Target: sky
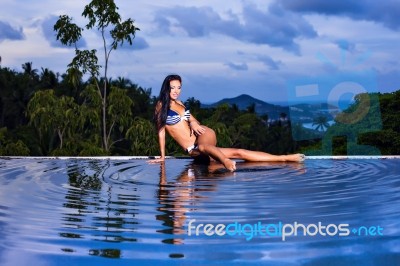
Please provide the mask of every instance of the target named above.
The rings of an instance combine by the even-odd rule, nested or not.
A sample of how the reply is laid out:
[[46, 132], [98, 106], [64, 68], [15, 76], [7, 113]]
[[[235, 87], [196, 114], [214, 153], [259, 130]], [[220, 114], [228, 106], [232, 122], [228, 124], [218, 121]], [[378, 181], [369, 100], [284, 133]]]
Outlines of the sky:
[[[115, 0], [123, 21], [131, 17], [139, 29], [132, 46], [124, 46], [112, 52], [110, 59], [109, 74], [112, 78], [124, 77], [145, 88], [151, 88], [153, 95], [157, 96], [165, 76], [172, 73], [182, 75], [182, 101], [192, 96], [204, 103], [212, 103], [221, 99], [246, 94], [267, 102], [284, 102], [291, 98], [290, 88], [299, 80], [309, 79], [319, 81], [343, 73], [356, 73], [367, 71], [373, 74], [376, 86], [372, 89], [383, 93], [400, 90], [400, 62], [397, 58], [400, 54], [400, 0], [370, 0], [357, 1], [339, 0], [335, 1], [315, 0], [266, 0], [244, 1], [236, 0], [224, 1], [206, 0], [200, 1], [188, 0], [184, 1], [170, 0], [137, 1]], [[22, 64], [31, 61], [39, 73], [44, 68], [63, 74], [74, 55], [74, 48], [62, 46], [56, 39], [53, 27], [59, 15], [69, 15], [82, 29], [88, 21], [81, 15], [85, 6], [89, 1], [73, 0], [63, 1], [1, 0], [0, 27], [0, 46], [1, 66], [22, 71]], [[85, 30], [80, 45], [85, 49], [96, 49], [101, 51], [101, 40], [98, 32]]]

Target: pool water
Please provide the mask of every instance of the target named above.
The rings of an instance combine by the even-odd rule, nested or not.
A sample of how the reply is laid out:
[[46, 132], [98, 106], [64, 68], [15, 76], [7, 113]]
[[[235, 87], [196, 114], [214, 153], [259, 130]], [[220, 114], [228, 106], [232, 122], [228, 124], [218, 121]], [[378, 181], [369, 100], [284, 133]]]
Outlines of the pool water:
[[237, 163], [238, 169], [235, 173], [226, 172], [220, 164], [204, 165], [194, 165], [190, 159], [169, 159], [163, 164], [148, 164], [146, 160], [80, 159], [59, 159], [22, 158], [18, 159], [0, 159], [0, 265], [133, 265], [304, 265], [400, 265], [400, 166], [398, 159], [316, 160], [307, 160], [303, 163]]

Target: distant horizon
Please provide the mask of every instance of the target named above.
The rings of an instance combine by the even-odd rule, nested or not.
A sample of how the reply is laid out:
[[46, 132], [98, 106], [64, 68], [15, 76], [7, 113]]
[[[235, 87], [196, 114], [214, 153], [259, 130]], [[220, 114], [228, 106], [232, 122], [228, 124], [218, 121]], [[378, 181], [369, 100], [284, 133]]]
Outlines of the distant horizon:
[[[269, 104], [277, 105], [285, 107], [288, 107], [293, 105], [304, 104], [329, 104], [335, 106], [336, 107], [336, 102], [329, 102], [322, 100], [324, 99], [316, 100], [311, 100], [307, 101], [303, 100], [293, 101], [267, 101], [260, 99], [248, 94], [240, 94], [240, 95], [232, 97], [231, 98], [225, 97], [219, 100], [217, 100], [213, 102], [203, 102], [200, 100], [201, 105], [212, 105], [216, 103], [225, 99], [232, 99], [245, 95], [249, 96], [257, 100], [259, 100]], [[337, 106], [339, 108], [343, 109], [343, 108], [343, 104], [348, 106], [349, 105], [354, 102], [353, 101], [349, 101], [349, 99], [344, 99], [341, 101], [339, 101], [339, 105], [342, 105], [342, 106]]]

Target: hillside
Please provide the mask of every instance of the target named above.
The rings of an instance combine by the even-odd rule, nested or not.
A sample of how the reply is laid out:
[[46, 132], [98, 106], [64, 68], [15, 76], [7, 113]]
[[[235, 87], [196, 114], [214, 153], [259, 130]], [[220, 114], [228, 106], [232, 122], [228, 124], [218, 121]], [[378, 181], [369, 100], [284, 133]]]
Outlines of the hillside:
[[267, 114], [270, 118], [275, 119], [279, 118], [280, 114], [283, 113], [289, 114], [289, 108], [287, 107], [271, 104], [255, 98], [249, 95], [243, 94], [233, 98], [225, 98], [215, 103], [207, 105], [202, 105], [203, 108], [212, 108], [222, 104], [226, 103], [230, 105], [236, 104], [240, 110], [245, 110], [254, 103], [255, 105], [255, 112], [260, 115]]

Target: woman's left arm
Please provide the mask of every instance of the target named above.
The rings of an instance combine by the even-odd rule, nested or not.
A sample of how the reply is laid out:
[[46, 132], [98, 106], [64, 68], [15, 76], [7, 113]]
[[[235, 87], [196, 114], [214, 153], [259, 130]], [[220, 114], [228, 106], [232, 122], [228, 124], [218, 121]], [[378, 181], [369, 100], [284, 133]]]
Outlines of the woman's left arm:
[[204, 133], [206, 129], [205, 127], [201, 126], [200, 122], [192, 115], [190, 115], [189, 120], [189, 124], [192, 132], [196, 135], [200, 135]]

